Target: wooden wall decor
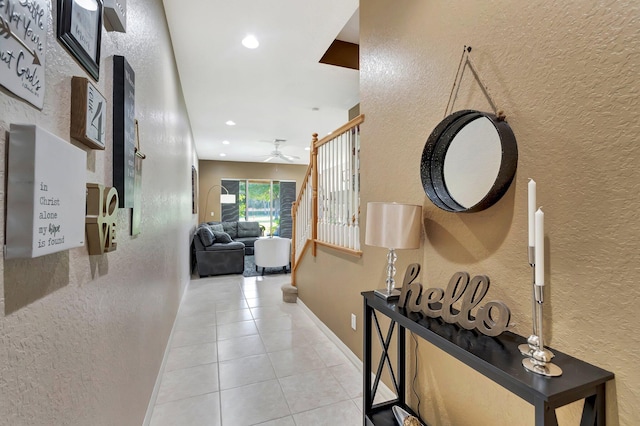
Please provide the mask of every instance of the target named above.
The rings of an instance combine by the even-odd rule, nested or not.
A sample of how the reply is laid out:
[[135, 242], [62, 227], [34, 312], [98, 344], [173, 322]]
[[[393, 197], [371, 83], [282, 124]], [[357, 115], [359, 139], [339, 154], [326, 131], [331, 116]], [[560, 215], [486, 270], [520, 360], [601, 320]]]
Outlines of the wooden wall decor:
[[88, 250], [90, 255], [99, 255], [116, 250], [117, 246], [116, 240], [116, 215], [118, 203], [118, 194], [116, 188], [112, 187], [105, 187], [102, 185], [94, 183], [86, 183], [86, 189], [87, 193], [86, 214], [85, 218]]
[[86, 176], [86, 152], [35, 125], [11, 124], [10, 128], [8, 160], [6, 229], [6, 258], [31, 258], [53, 253], [84, 245], [85, 180]]
[[38, 108], [42, 109], [44, 102], [45, 86], [45, 72], [48, 28], [49, 18], [49, 1], [43, 0], [32, 0], [28, 1], [16, 1], [10, 2], [0, 1], [0, 65], [0, 84], [10, 91]]
[[113, 183], [119, 194], [119, 208], [133, 208], [134, 183], [135, 175], [135, 75], [132, 68], [123, 56], [113, 56], [114, 75], [113, 88]]
[[71, 136], [93, 149], [105, 150], [105, 144], [107, 107], [107, 101], [94, 85], [86, 78], [73, 76], [72, 81], [71, 104]]
[[135, 171], [134, 182], [134, 192], [133, 199], [134, 197], [133, 207], [131, 213], [131, 236], [135, 236], [139, 234], [141, 230], [141, 206], [142, 162], [147, 156], [140, 150], [140, 141], [138, 121], [137, 118], [134, 122], [135, 128], [135, 138], [136, 142], [134, 164]]

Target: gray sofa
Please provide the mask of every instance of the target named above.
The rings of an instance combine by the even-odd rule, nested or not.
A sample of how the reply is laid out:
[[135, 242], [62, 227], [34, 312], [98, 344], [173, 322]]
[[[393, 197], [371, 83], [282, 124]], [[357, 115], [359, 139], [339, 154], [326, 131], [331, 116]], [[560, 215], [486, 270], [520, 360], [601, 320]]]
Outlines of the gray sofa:
[[210, 222], [200, 224], [193, 235], [192, 244], [192, 256], [195, 268], [200, 277], [212, 275], [239, 274], [244, 271], [244, 254], [253, 254], [254, 243], [261, 235], [262, 231], [258, 222]]
[[232, 222], [207, 222], [207, 225], [217, 227], [222, 226], [224, 232], [228, 234], [234, 242], [242, 242], [245, 246], [245, 255], [254, 255], [254, 242], [263, 234], [259, 222], [254, 222], [234, 221]]

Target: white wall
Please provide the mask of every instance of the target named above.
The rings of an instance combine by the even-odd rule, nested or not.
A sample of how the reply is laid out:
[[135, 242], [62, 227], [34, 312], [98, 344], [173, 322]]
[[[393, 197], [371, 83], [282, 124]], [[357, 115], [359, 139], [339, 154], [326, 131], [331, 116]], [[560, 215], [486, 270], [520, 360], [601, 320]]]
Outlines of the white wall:
[[[191, 165], [197, 162], [161, 0], [128, 1], [127, 34], [103, 32], [100, 77], [97, 86], [109, 103], [106, 151], [92, 151], [73, 139], [70, 143], [87, 150], [86, 181], [112, 185], [112, 159], [112, 94], [112, 55], [117, 54], [127, 58], [136, 74], [136, 116], [140, 123], [141, 150], [148, 156], [143, 164], [142, 197], [142, 232], [135, 238], [129, 237], [130, 209], [119, 209], [117, 217], [117, 250], [102, 256], [88, 256], [86, 246], [30, 260], [0, 260], [0, 425], [138, 425], [142, 423], [182, 292], [189, 279], [189, 235], [197, 219], [191, 212]], [[57, 2], [52, 0], [52, 10], [46, 15], [49, 20], [45, 105], [41, 112], [0, 88], [0, 147], [5, 156], [9, 123], [33, 123], [69, 141], [71, 76], [88, 76], [57, 40], [55, 29]], [[1, 161], [0, 170], [3, 178], [7, 173]], [[1, 193], [3, 213], [5, 194]]]

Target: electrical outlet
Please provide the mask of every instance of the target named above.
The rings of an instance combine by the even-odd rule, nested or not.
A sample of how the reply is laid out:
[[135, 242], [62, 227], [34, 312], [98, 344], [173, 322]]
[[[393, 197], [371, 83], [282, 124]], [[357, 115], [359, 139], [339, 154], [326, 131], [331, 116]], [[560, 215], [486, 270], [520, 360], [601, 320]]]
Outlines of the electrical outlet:
[[356, 315], [352, 313], [351, 316], [351, 328], [354, 330], [356, 330]]
[[210, 212], [211, 217], [213, 217], [214, 216], [214, 212], [212, 212], [214, 211]]

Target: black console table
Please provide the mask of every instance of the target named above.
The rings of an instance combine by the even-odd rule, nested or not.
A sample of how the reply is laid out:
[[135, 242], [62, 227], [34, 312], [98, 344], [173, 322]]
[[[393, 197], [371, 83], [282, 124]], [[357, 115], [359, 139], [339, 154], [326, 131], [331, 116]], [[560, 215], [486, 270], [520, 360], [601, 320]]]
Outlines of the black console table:
[[[527, 342], [525, 338], [507, 331], [496, 337], [490, 337], [446, 323], [440, 319], [425, 318], [417, 313], [407, 313], [405, 309], [396, 307], [397, 300], [388, 302], [370, 292], [362, 292], [364, 299], [364, 342], [363, 379], [364, 383], [363, 402], [364, 425], [387, 426], [397, 426], [391, 408], [395, 404], [415, 415], [405, 402], [406, 382], [405, 374], [406, 346], [405, 330], [409, 330], [535, 406], [535, 426], [557, 426], [555, 409], [581, 399], [585, 399], [581, 426], [604, 426], [606, 421], [605, 414], [605, 383], [614, 378], [614, 374], [553, 349], [555, 357], [552, 361], [563, 369], [561, 377], [550, 378], [531, 373], [522, 366], [522, 358], [517, 345]], [[373, 404], [381, 373], [386, 364], [390, 373], [397, 399], [379, 404]], [[372, 333], [374, 325], [382, 347], [382, 352], [373, 382], [371, 377], [372, 365]], [[398, 359], [394, 370], [388, 353], [395, 327], [399, 330], [396, 338]], [[378, 321], [378, 313], [392, 319], [385, 337]]]

